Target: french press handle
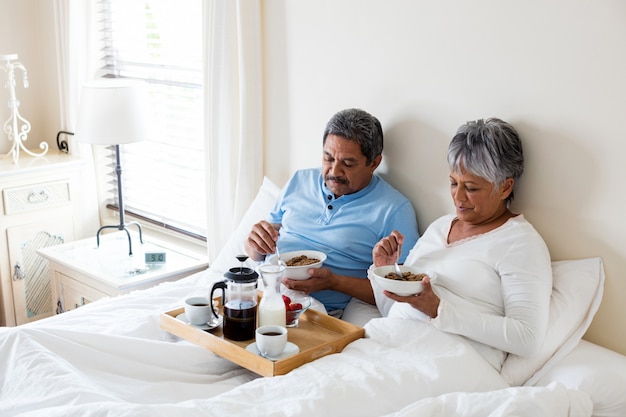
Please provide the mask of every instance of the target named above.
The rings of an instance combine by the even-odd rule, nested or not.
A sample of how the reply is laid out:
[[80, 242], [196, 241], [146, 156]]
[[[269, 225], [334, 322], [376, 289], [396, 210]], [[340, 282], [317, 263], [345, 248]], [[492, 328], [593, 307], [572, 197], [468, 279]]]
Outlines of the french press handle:
[[[222, 293], [222, 306], [226, 305], [225, 304], [225, 290], [227, 287], [225, 279], [224, 281], [217, 282], [213, 284], [211, 291], [209, 300], [213, 300], [213, 296], [215, 291], [219, 289], [221, 289]], [[215, 318], [219, 318], [219, 316], [215, 309], [213, 302], [211, 302], [211, 308]]]

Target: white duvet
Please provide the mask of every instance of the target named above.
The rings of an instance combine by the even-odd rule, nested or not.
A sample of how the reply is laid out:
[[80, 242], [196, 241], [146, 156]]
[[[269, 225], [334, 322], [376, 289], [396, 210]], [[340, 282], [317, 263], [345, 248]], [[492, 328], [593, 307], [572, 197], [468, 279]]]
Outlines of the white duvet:
[[302, 366], [286, 375], [272, 378], [262, 378], [206, 350], [174, 337], [159, 329], [158, 318], [160, 313], [180, 306], [187, 295], [207, 292], [211, 281], [220, 277], [210, 272], [204, 272], [177, 282], [115, 298], [101, 300], [72, 312], [19, 327], [0, 329], [0, 416], [233, 416], [243, 414], [265, 416], [426, 416], [493, 417], [514, 416], [591, 417], [592, 403], [587, 393], [567, 389], [557, 383], [546, 387], [511, 387], [461, 338], [442, 333], [421, 322], [398, 319], [374, 319], [366, 325], [366, 337], [347, 346], [342, 353], [327, 356]]

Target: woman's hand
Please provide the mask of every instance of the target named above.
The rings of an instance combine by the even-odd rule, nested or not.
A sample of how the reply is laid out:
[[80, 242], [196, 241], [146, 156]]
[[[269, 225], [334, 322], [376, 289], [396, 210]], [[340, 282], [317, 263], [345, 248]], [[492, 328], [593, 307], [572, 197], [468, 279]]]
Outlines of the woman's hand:
[[430, 277], [423, 277], [422, 283], [423, 285], [423, 291], [417, 294], [405, 296], [400, 296], [394, 293], [385, 290], [384, 293], [389, 298], [398, 302], [405, 302], [410, 304], [414, 308], [421, 311], [430, 317], [433, 318], [437, 317], [440, 299], [433, 291], [430, 282]]
[[372, 255], [374, 266], [378, 267], [392, 264], [397, 261], [400, 255], [399, 250], [400, 247], [404, 241], [404, 235], [397, 231], [395, 229], [390, 235], [380, 240], [374, 247], [372, 251]]

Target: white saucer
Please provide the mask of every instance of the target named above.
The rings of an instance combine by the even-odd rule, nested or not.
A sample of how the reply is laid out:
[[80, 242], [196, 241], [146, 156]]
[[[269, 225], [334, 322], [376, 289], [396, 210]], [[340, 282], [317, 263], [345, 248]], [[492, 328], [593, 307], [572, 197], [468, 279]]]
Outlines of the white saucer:
[[191, 324], [184, 313], [182, 313], [175, 317], [177, 319], [196, 328], [203, 330], [211, 330], [217, 327], [222, 324], [222, 317], [216, 318], [218, 319], [213, 318], [213, 319], [210, 323], [202, 324], [204, 325], [199, 325]]
[[[280, 360], [293, 355], [299, 352], [299, 347], [291, 342], [287, 342], [285, 348], [281, 354], [276, 357], [264, 357], [267, 359], [274, 361]], [[261, 355], [256, 345], [256, 342], [253, 342], [246, 347], [246, 350], [261, 356]]]

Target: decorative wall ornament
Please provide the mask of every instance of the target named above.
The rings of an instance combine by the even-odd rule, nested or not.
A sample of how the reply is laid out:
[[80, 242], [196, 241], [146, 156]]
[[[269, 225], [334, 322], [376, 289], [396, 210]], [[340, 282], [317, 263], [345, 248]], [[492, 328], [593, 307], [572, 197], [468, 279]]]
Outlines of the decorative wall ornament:
[[13, 142], [12, 148], [5, 156], [11, 155], [15, 164], [19, 159], [20, 149], [32, 156], [38, 157], [46, 154], [48, 150], [48, 144], [42, 141], [39, 146], [42, 151], [41, 153], [35, 153], [29, 150], [25, 147], [23, 142], [27, 140], [27, 136], [31, 129], [31, 125], [25, 118], [20, 115], [19, 110], [20, 104], [16, 97], [15, 88], [16, 84], [15, 77], [15, 70], [18, 69], [22, 71], [24, 88], [28, 88], [29, 85], [26, 68], [19, 62], [17, 53], [16, 54], [0, 55], [0, 68], [4, 70], [7, 74], [7, 81], [5, 85], [10, 91], [10, 96], [8, 105], [11, 110], [11, 114], [4, 124], [4, 131], [8, 136], [8, 140]]

